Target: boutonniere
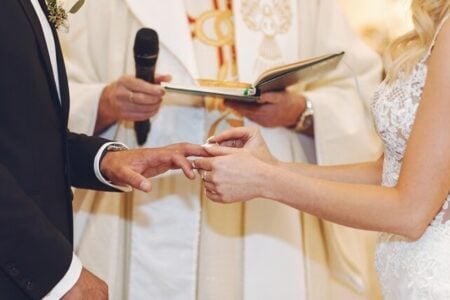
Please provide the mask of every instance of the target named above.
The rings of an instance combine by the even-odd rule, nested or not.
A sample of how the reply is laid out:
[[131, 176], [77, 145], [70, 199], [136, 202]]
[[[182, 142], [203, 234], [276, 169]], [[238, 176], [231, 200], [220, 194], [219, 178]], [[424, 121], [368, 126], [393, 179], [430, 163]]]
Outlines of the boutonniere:
[[72, 14], [77, 12], [81, 7], [84, 4], [85, 0], [45, 0], [48, 8], [48, 18], [50, 22], [54, 25], [57, 30], [62, 30], [63, 32], [67, 32], [69, 28], [68, 17], [67, 11]]

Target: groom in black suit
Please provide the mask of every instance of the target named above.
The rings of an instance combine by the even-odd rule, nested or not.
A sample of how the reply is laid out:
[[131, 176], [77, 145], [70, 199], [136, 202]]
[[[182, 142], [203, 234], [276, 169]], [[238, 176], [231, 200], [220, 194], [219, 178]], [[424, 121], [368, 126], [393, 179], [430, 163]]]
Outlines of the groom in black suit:
[[[191, 166], [185, 156], [205, 154], [201, 147], [187, 144], [173, 145], [165, 148], [116, 151], [119, 145], [109, 145], [109, 141], [68, 132], [67, 125], [69, 106], [68, 86], [62, 57], [54, 27], [46, 21], [47, 8], [44, 0], [1, 0], [0, 11], [0, 299], [40, 299], [46, 296], [59, 298], [64, 295], [68, 299], [105, 298], [108, 292], [102, 281], [84, 269], [73, 270], [74, 259], [72, 247], [72, 225], [71, 186], [94, 189], [115, 190], [103, 176], [118, 184], [125, 184], [149, 192], [150, 186], [146, 178], [173, 168], [182, 168], [188, 177], [193, 177]], [[61, 288], [62, 279], [70, 285]]]

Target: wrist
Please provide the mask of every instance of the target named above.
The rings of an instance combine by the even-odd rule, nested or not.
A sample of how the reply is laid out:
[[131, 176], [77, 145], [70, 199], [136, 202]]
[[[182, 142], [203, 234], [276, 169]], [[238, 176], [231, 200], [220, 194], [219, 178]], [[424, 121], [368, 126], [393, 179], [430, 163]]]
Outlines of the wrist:
[[263, 198], [271, 199], [280, 203], [288, 205], [291, 205], [291, 201], [297, 197], [293, 196], [289, 185], [293, 182], [292, 178], [293, 172], [286, 168], [287, 163], [283, 163], [276, 167], [272, 167], [266, 174], [267, 180], [265, 181], [264, 192]]
[[268, 163], [272, 166], [276, 168], [282, 168], [282, 167], [284, 163], [284, 162], [281, 161], [272, 156], [272, 160], [268, 161]]
[[130, 186], [120, 186], [113, 183], [104, 176], [108, 177], [108, 168], [110, 171], [113, 167], [114, 161], [112, 158], [113, 152], [123, 150], [129, 149], [123, 144], [115, 142], [110, 142], [105, 144], [100, 148], [95, 157], [94, 162], [94, 171], [96, 176], [98, 180], [108, 186], [121, 191], [126, 192], [133, 190]]
[[291, 128], [297, 132], [306, 132], [312, 130], [313, 126], [313, 123], [314, 111], [312, 103], [308, 98], [303, 98], [305, 99], [304, 104], [305, 104], [304, 108], [302, 112], [299, 116], [295, 125], [291, 127]]
[[298, 121], [305, 110], [306, 108], [306, 99], [303, 95], [298, 95], [296, 100], [290, 110], [290, 122], [285, 126], [289, 128], [293, 128], [297, 125]]
[[276, 185], [273, 184], [274, 180], [275, 177], [276, 179], [278, 167], [276, 164], [266, 164], [265, 162], [262, 171], [262, 177], [261, 175], [262, 180], [260, 180], [256, 183], [260, 185], [259, 186], [261, 192], [260, 193], [263, 198], [271, 199], [275, 199], [274, 197], [276, 193], [275, 194]]
[[97, 113], [95, 128], [94, 133], [97, 134], [103, 131], [115, 123], [117, 119], [114, 113], [114, 109], [111, 104], [111, 96], [113, 85], [109, 84], [109, 85], [105, 86], [100, 96]]
[[103, 153], [101, 154], [99, 164], [100, 162], [100, 172], [103, 177], [107, 180], [108, 180], [107, 176], [105, 174], [106, 167], [104, 167], [109, 165], [108, 160], [108, 154], [112, 153], [113, 152], [128, 150], [128, 149], [124, 144], [118, 143], [114, 143], [114, 142], [109, 144], [103, 149]]

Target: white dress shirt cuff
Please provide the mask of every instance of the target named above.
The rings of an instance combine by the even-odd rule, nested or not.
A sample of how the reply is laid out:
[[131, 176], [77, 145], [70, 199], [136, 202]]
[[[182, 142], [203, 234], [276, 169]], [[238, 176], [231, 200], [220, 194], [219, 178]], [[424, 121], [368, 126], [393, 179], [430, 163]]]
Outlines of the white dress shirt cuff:
[[124, 192], [128, 192], [132, 191], [132, 187], [127, 185], [128, 186], [122, 186], [116, 185], [104, 178], [100, 171], [100, 161], [102, 157], [103, 153], [103, 152], [107, 150], [106, 148], [111, 145], [115, 145], [123, 147], [127, 150], [129, 148], [125, 145], [121, 143], [115, 142], [108, 142], [110, 143], [105, 143], [98, 151], [95, 157], [94, 162], [94, 171], [96, 176], [98, 180], [104, 183], [109, 186]]
[[68, 291], [74, 287], [80, 276], [82, 270], [82, 266], [81, 262], [77, 256], [73, 254], [71, 263], [69, 268], [67, 272], [61, 280], [57, 284], [42, 300], [54, 300], [61, 299]]

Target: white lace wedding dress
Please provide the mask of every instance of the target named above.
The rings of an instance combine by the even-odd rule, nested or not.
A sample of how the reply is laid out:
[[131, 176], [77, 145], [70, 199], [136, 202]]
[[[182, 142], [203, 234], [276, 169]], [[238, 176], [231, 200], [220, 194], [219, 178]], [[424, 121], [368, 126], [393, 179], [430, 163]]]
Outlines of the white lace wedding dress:
[[[385, 299], [406, 300], [419, 299], [450, 299], [450, 195], [448, 195], [441, 209], [420, 239], [412, 241], [398, 235], [382, 233], [379, 238], [376, 255], [376, 266], [383, 294]], [[412, 127], [420, 100], [427, 75], [427, 67], [426, 63], [434, 44], [435, 38], [429, 51], [417, 65], [410, 76], [400, 75], [396, 82], [390, 85], [382, 83], [375, 94], [372, 107], [377, 129], [384, 143], [383, 186], [396, 186], [406, 146]], [[437, 31], [437, 33], [448, 18], [448, 15]]]

